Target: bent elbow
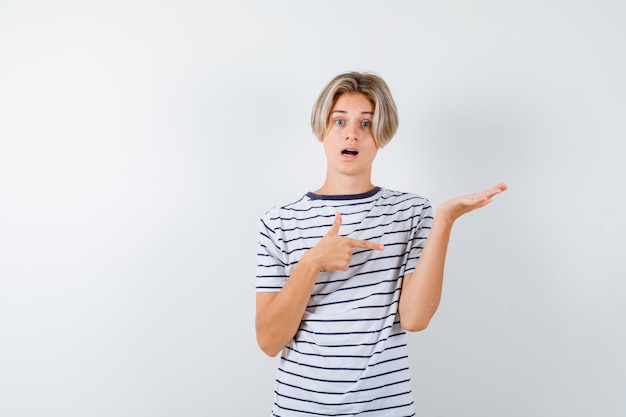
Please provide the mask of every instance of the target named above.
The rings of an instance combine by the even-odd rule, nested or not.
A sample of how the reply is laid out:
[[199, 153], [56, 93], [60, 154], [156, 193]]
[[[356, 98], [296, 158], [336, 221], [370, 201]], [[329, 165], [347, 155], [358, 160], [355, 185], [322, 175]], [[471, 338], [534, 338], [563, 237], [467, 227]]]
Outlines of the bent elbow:
[[262, 352], [266, 354], [267, 356], [272, 357], [276, 357], [282, 350], [283, 349], [279, 347], [274, 344], [265, 342], [257, 338], [257, 343]]
[[409, 332], [417, 332], [425, 330], [428, 326], [430, 322], [430, 319], [425, 319], [417, 320], [419, 319], [405, 320], [401, 320], [401, 324], [402, 328]]
[[269, 357], [276, 357], [281, 351], [281, 349], [277, 349], [265, 348], [261, 347], [261, 350]]

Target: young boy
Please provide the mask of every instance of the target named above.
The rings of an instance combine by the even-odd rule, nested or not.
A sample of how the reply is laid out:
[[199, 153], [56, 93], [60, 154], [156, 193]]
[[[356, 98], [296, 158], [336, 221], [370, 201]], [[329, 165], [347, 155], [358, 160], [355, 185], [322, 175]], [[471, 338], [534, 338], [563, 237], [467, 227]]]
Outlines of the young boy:
[[324, 147], [327, 161], [325, 181], [317, 191], [307, 193], [291, 203], [272, 208], [261, 218], [256, 287], [256, 333], [259, 346], [269, 357], [281, 353], [275, 386], [272, 416], [411, 416], [415, 414], [411, 389], [406, 332], [424, 330], [438, 308], [441, 295], [445, 258], [452, 225], [460, 216], [491, 202], [493, 196], [506, 190], [506, 184], [500, 184], [480, 193], [456, 198], [439, 205], [435, 214], [428, 200], [418, 195], [375, 186], [371, 181], [372, 165], [378, 151], [392, 139], [399, 125], [396, 107], [386, 82], [375, 74], [348, 72], [337, 76], [323, 89], [314, 106], [311, 120], [313, 132]]

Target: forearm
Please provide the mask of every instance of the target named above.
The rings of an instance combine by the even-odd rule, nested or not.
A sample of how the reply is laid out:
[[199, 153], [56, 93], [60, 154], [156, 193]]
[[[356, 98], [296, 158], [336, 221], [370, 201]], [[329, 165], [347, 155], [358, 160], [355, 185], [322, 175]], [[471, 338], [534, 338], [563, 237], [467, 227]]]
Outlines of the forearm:
[[429, 234], [414, 272], [405, 276], [403, 281], [399, 304], [399, 309], [401, 324], [407, 331], [417, 331], [425, 329], [438, 308], [440, 302], [442, 291], [446, 255], [453, 221], [443, 216], [435, 215]]
[[294, 269], [291, 275], [281, 290], [270, 298], [267, 304], [259, 305], [260, 298], [257, 298], [257, 306], [256, 329], [257, 341], [261, 349], [270, 356], [274, 356], [280, 352], [294, 336], [299, 327], [319, 271], [313, 264], [303, 257]]

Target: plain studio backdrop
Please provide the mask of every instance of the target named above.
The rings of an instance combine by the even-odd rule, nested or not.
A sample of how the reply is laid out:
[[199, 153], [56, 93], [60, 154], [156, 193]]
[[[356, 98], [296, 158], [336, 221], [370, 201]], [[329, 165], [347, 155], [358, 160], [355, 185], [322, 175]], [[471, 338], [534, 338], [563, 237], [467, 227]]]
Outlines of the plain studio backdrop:
[[258, 221], [264, 210], [320, 187], [325, 169], [324, 152], [311, 133], [308, 116], [318, 92], [336, 74], [347, 70], [374, 71], [387, 80], [398, 105], [401, 126], [394, 140], [379, 152], [372, 178], [377, 185], [424, 195], [437, 205], [449, 198], [479, 191], [505, 180], [510, 188], [489, 206], [460, 219], [455, 225], [449, 250], [442, 306], [426, 331], [409, 335], [417, 415], [433, 417], [626, 417], [626, 302], [624, 147], [626, 136], [626, 5], [620, 1], [168, 1], [1, 1], [0, 5], [0, 415], [4, 417], [42, 417], [269, 416], [277, 358], [266, 357], [255, 344], [254, 299]]

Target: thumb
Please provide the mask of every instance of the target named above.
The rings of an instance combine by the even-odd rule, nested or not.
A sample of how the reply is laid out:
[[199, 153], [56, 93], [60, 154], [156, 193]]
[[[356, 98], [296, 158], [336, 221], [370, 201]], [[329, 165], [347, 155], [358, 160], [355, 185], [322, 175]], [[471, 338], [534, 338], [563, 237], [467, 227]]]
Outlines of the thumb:
[[335, 214], [335, 218], [333, 223], [326, 235], [337, 236], [338, 236], [340, 227], [342, 223], [342, 218], [340, 212], [337, 211]]

